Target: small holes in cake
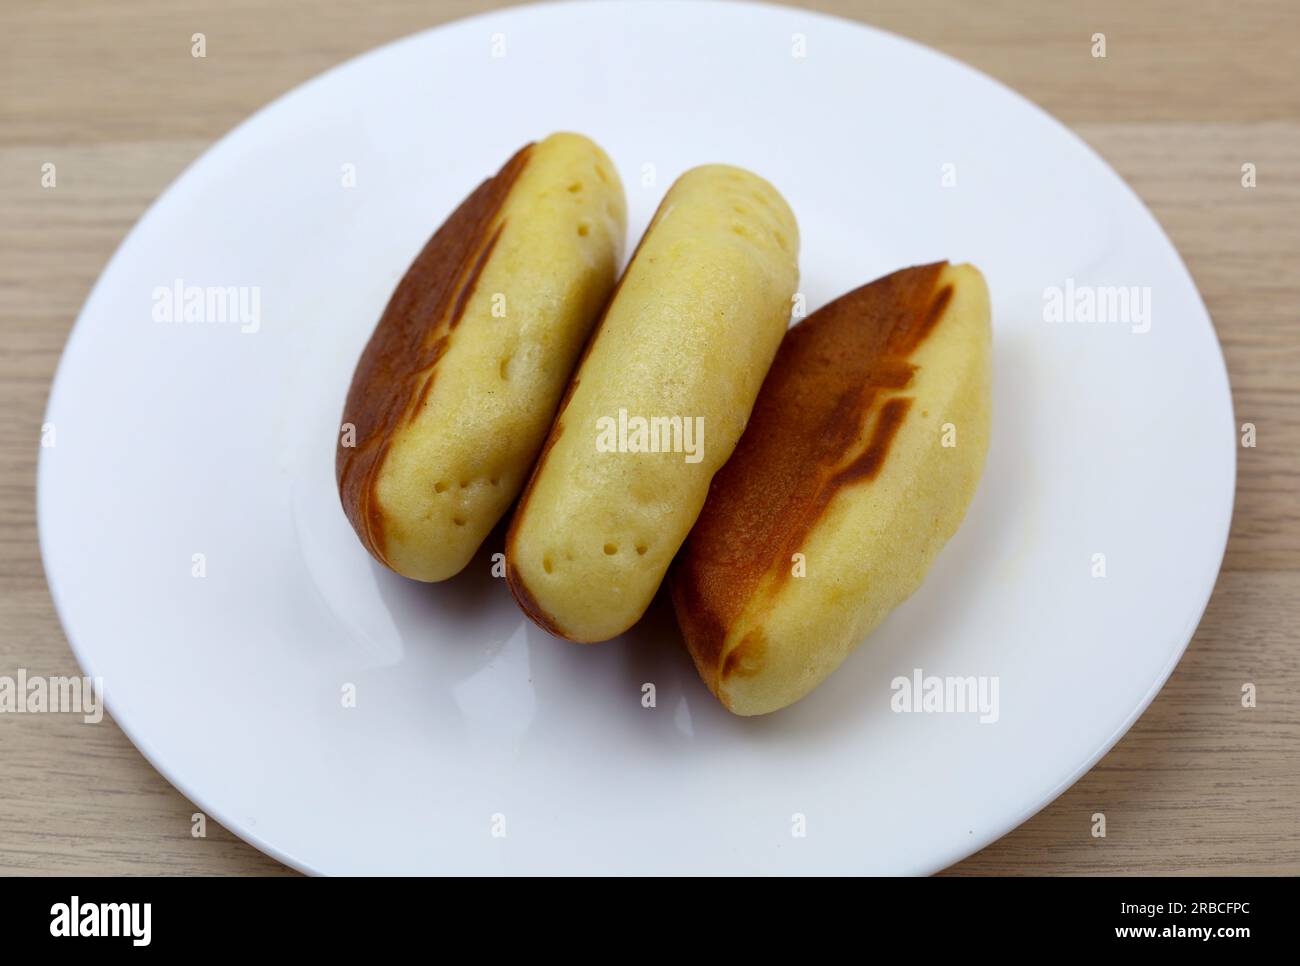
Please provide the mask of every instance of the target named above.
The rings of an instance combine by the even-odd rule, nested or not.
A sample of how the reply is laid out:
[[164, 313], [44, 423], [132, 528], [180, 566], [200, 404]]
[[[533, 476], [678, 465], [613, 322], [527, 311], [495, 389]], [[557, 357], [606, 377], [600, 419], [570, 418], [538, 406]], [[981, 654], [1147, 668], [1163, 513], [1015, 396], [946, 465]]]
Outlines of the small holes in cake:
[[464, 527], [466, 523], [466, 519], [458, 515], [453, 517], [453, 524], [458, 527]]
[[500, 482], [498, 476], [492, 476], [489, 481], [490, 485], [494, 487], [498, 486]]
[[581, 182], [574, 182], [569, 185], [567, 189], [569, 193], [577, 193], [581, 191], [582, 187]]
[[638, 556], [644, 556], [647, 551], [647, 546], [643, 543], [638, 543], [635, 548], [636, 552]]
[[748, 240], [752, 238], [750, 231], [742, 224], [737, 223], [732, 226], [732, 231], [737, 235]]
[[609, 176], [604, 167], [598, 164], [594, 166], [596, 174], [602, 183], [609, 184]]
[[435, 482], [434, 489], [436, 493], [442, 493], [446, 491], [447, 487], [446, 481], [440, 481]]
[[499, 376], [502, 381], [508, 381], [508, 371], [512, 356], [507, 355], [500, 360], [499, 365]]
[[604, 554], [610, 556], [615, 555], [618, 551], [617, 545], [612, 543], [605, 543], [603, 548]]
[[543, 569], [545, 573], [549, 574], [553, 573], [554, 568], [552, 560], [550, 556], [545, 556], [543, 559]]
[[577, 224], [577, 234], [582, 237], [586, 237], [590, 231], [590, 222], [583, 220]]

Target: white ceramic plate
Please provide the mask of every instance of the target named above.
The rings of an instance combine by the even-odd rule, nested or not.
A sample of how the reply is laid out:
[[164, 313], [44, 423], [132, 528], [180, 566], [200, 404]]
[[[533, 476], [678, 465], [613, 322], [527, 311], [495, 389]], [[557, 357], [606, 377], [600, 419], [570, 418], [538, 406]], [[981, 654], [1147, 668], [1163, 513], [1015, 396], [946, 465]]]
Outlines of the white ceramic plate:
[[[317, 872], [924, 873], [947, 866], [1015, 827], [1075, 781], [1127, 730], [1165, 681], [1198, 624], [1222, 558], [1234, 491], [1234, 431], [1225, 367], [1207, 313], [1177, 253], [1133, 192], [1074, 135], [1018, 96], [963, 65], [889, 34], [803, 11], [741, 4], [579, 4], [516, 8], [422, 33], [347, 63], [278, 100], [218, 143], [168, 190], [124, 242], [89, 298], [66, 349], [48, 406], [57, 441], [40, 459], [39, 522], [47, 573], [67, 634], [86, 673], [104, 677], [111, 714], [151, 762], [201, 808], [257, 847], [301, 869]], [[988, 276], [995, 314], [995, 420], [988, 466], [965, 523], [923, 585], [821, 689], [791, 709], [759, 720], [730, 717], [699, 682], [662, 600], [627, 638], [593, 648], [562, 644], [524, 621], [484, 552], [463, 576], [439, 587], [406, 582], [371, 562], [340, 511], [331, 467], [343, 399], [357, 355], [407, 262], [446, 214], [520, 144], [560, 128], [589, 133], [611, 154], [627, 186], [634, 243], [668, 184], [688, 166], [721, 160], [752, 168], [778, 185], [801, 220], [803, 284], [809, 308], [898, 267], [944, 258], [974, 261]], [[961, 713], [893, 713], [891, 680], [919, 668], [927, 675], [997, 677], [998, 721]], [[184, 285], [258, 288], [257, 324], [156, 322], [157, 288]], [[1045, 321], [1045, 290], [1134, 286], [1150, 295], [1150, 318], [1095, 324]], [[656, 708], [641, 704], [645, 682], [656, 684]]]

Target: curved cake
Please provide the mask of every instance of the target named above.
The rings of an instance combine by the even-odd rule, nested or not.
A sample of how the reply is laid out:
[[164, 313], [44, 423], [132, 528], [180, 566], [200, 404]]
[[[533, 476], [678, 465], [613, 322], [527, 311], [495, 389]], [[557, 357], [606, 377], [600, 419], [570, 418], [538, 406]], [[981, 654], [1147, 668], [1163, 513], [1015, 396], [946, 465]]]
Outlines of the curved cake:
[[618, 175], [602, 150], [583, 136], [561, 133], [523, 148], [463, 202], [419, 253], [396, 289], [358, 363], [345, 406], [335, 469], [344, 510], [365, 547], [379, 560], [403, 576], [425, 581], [441, 581], [459, 572], [517, 496], [540, 449], [575, 362], [615, 282], [626, 229], [625, 199]]
[[687, 646], [704, 681], [727, 708], [740, 715], [766, 714], [795, 702], [822, 682], [887, 613], [917, 589], [939, 550], [959, 526], [982, 472], [990, 429], [990, 306], [985, 282], [976, 268], [939, 263], [902, 270], [846, 294], [788, 331], [756, 402], [751, 420], [730, 461], [721, 470], [670, 577], [673, 601]]
[[741, 169], [713, 164], [686, 172], [668, 191], [629, 265], [575, 378], [513, 520], [507, 541], [507, 576], [512, 592], [529, 617], [551, 633], [583, 643], [605, 640], [625, 631], [642, 615], [703, 504], [712, 476], [731, 454], [788, 323], [797, 277], [798, 226], [787, 204], [768, 182]]

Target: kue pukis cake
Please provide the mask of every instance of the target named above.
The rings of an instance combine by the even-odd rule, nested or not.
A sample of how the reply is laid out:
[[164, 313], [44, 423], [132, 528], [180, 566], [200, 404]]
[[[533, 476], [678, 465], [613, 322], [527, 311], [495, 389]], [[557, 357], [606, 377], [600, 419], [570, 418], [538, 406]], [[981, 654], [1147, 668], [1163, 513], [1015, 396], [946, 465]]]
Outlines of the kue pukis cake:
[[562, 132], [520, 149], [499, 171], [470, 194], [426, 244], [399, 283], [357, 365], [344, 410], [335, 470], [344, 510], [366, 549], [397, 573], [422, 581], [441, 581], [459, 572], [518, 495], [540, 450], [575, 363], [615, 283], [626, 231], [625, 199], [618, 175], [603, 151], [584, 136]]
[[739, 168], [712, 164], [686, 172], [667, 192], [622, 278], [574, 378], [511, 525], [506, 548], [507, 576], [513, 595], [530, 618], [553, 634], [579, 642], [603, 641], [622, 633], [643, 614], [704, 502], [712, 477], [730, 456], [788, 323], [797, 279], [798, 232], [794, 216], [778, 192], [764, 180]]
[[833, 301], [791, 329], [778, 352], [733, 457], [720, 471], [670, 577], [673, 602], [688, 649], [704, 681], [725, 706], [741, 716], [768, 713], [800, 700], [822, 682], [895, 606], [917, 589], [940, 549], [959, 527], [983, 470], [990, 429], [990, 303], [983, 277], [973, 266], [938, 263], [898, 271]]

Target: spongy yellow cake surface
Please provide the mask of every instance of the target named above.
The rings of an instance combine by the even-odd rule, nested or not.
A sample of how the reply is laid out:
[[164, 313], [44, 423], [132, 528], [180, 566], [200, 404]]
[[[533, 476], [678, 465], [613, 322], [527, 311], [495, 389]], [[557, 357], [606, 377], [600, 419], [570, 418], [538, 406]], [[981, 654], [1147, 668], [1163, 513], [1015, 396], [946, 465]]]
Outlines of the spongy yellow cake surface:
[[988, 289], [975, 267], [938, 264], [897, 273], [844, 297], [790, 331], [734, 460], [721, 475], [673, 573], [673, 599], [687, 644], [704, 681], [728, 708], [741, 715], [766, 714], [799, 700], [821, 683], [894, 607], [918, 589], [940, 549], [956, 531], [975, 492], [985, 460], [990, 434], [991, 331]]
[[[636, 252], [580, 368], [514, 521], [507, 546], [508, 577], [524, 611], [552, 632], [584, 643], [608, 639], [629, 628], [644, 612], [705, 499], [711, 478], [732, 452], [787, 324], [797, 280], [798, 230], [793, 214], [774, 187], [755, 175], [730, 166], [712, 165], [688, 171], [670, 188]], [[656, 452], [621, 451], [624, 440], [609, 437], [611, 426], [638, 419], [677, 420], [682, 432]]]
[[398, 573], [424, 581], [444, 580], [461, 570], [517, 496], [542, 445], [573, 368], [615, 282], [626, 230], [625, 200], [619, 177], [605, 153], [585, 136], [558, 133], [528, 148], [495, 210], [488, 210], [472, 229], [479, 235], [453, 270], [463, 275], [444, 308], [449, 318], [429, 320], [430, 340], [444, 339], [430, 354], [433, 363], [401, 375], [409, 390], [405, 408], [389, 428], [382, 461], [373, 474], [370, 517], [378, 531], [371, 550]]

